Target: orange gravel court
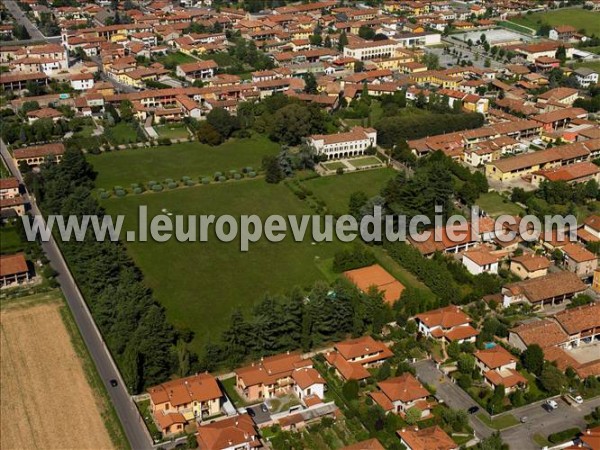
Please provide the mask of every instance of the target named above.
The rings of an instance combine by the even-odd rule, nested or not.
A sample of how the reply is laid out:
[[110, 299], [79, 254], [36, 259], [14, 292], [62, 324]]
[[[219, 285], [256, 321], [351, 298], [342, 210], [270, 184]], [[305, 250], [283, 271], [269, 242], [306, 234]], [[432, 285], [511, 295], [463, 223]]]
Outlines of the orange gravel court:
[[44, 295], [42, 299], [9, 301], [0, 310], [0, 339], [1, 383], [0, 447], [4, 450], [15, 449], [110, 449], [114, 448], [102, 417], [105, 413], [103, 400], [99, 394], [93, 391], [87, 380], [82, 361], [76, 352], [70, 335], [61, 316], [61, 308], [67, 307], [53, 295]]

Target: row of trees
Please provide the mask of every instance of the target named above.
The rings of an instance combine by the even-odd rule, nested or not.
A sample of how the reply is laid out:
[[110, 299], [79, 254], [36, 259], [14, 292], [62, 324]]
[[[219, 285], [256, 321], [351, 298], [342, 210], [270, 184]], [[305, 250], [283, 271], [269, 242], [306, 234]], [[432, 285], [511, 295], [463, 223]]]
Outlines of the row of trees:
[[343, 339], [348, 335], [359, 336], [367, 332], [380, 332], [384, 324], [390, 322], [393, 316], [391, 309], [385, 303], [380, 293], [375, 290], [363, 293], [348, 281], [341, 278], [332, 285], [318, 281], [307, 293], [296, 287], [287, 294], [280, 296], [267, 295], [247, 313], [237, 310], [231, 316], [228, 328], [223, 332], [220, 340], [207, 343], [198, 367], [202, 370], [213, 370], [219, 366], [236, 367], [246, 360], [298, 349], [307, 351], [324, 343]]
[[[180, 364], [187, 364], [194, 357], [186, 351], [176, 351], [174, 345], [180, 335], [167, 323], [164, 310], [154, 299], [151, 292], [144, 283], [142, 275], [126, 252], [122, 244], [108, 240], [98, 241], [90, 230], [81, 242], [71, 241], [61, 243], [62, 251], [80, 287], [105, 340], [120, 368], [128, 388], [133, 393], [138, 393], [145, 387], [164, 381], [173, 373], [179, 371]], [[102, 216], [104, 213], [92, 194], [95, 172], [79, 150], [67, 148], [62, 164], [44, 164], [36, 178], [40, 203], [45, 214], [73, 215], [80, 217], [85, 214]]]

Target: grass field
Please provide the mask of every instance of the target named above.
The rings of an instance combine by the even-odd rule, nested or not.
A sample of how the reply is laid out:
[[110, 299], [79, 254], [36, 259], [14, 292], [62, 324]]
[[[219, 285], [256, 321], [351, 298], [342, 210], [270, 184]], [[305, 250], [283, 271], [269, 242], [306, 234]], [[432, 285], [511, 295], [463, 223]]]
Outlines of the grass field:
[[11, 176], [10, 172], [9, 171], [6, 167], [3, 160], [0, 160], [0, 179], [7, 178]]
[[189, 132], [184, 124], [169, 124], [167, 125], [160, 125], [154, 127], [160, 138], [177, 139], [185, 139], [189, 137]]
[[22, 251], [24, 247], [17, 232], [15, 226], [7, 224], [0, 225], [0, 254], [10, 254]]
[[372, 170], [361, 172], [352, 172], [341, 175], [313, 178], [302, 183], [316, 194], [315, 195], [326, 203], [330, 212], [340, 215], [347, 213], [349, 201], [351, 194], [357, 191], [362, 191], [366, 193], [369, 198], [378, 195], [387, 182], [395, 176], [396, 172], [393, 169], [383, 168], [382, 169]]
[[85, 363], [77, 352], [74, 337], [67, 329], [67, 325], [63, 319], [62, 309], [66, 308], [56, 294], [47, 294], [5, 303], [0, 311], [1, 323], [1, 378], [2, 382], [1, 397], [1, 447], [7, 449], [31, 449], [38, 448], [59, 449], [106, 449], [115, 448], [102, 418], [109, 417], [107, 400], [90, 386], [86, 374]]
[[501, 430], [518, 424], [520, 422], [511, 414], [505, 414], [494, 419], [495, 420], [490, 420], [486, 414], [480, 412], [477, 416], [483, 423], [492, 428], [496, 430]]
[[[173, 239], [163, 243], [149, 242], [126, 243], [130, 253], [145, 275], [147, 284], [153, 289], [157, 298], [166, 308], [169, 321], [179, 327], [189, 327], [197, 333], [192, 348], [197, 351], [210, 335], [215, 339], [228, 323], [231, 314], [238, 306], [247, 309], [262, 299], [265, 293], [277, 294], [296, 286], [310, 286], [314, 281], [327, 279], [315, 262], [332, 257], [343, 245], [339, 243], [312, 243], [310, 237], [297, 244], [290, 237], [279, 243], [272, 243], [265, 240], [252, 244], [248, 252], [240, 252], [238, 240], [228, 243], [218, 242], [211, 229], [208, 242], [183, 243]], [[125, 229], [137, 230], [137, 209], [140, 204], [148, 205], [148, 218], [157, 215], [164, 207], [174, 214], [223, 215], [257, 214], [264, 218], [270, 214], [295, 215], [311, 214], [311, 210], [283, 184], [271, 185], [262, 180], [253, 180], [248, 182], [201, 186], [155, 194], [109, 199], [102, 203], [110, 214], [125, 214]]]
[[161, 147], [132, 149], [87, 156], [99, 175], [95, 183], [97, 187], [111, 189], [117, 185], [128, 187], [131, 183], [146, 183], [151, 180], [160, 181], [166, 178], [179, 179], [183, 176], [189, 176], [195, 178], [201, 176], [211, 176], [217, 171], [239, 170], [249, 165], [258, 171], [264, 155], [277, 153], [279, 149], [278, 145], [263, 137], [254, 137], [249, 139], [231, 140], [217, 147], [211, 147], [195, 142], [190, 142]]
[[525, 211], [522, 208], [506, 199], [496, 192], [488, 192], [490, 193], [482, 194], [476, 202], [480, 209], [484, 211], [491, 216], [495, 217], [506, 214], [511, 215], [517, 215]]
[[349, 160], [349, 163], [353, 166], [357, 168], [360, 168], [374, 165], [381, 164], [381, 160], [375, 156], [365, 156], [367, 157], [358, 158]]
[[600, 35], [600, 12], [594, 12], [577, 8], [570, 8], [538, 13], [528, 14], [512, 19], [510, 21], [538, 30], [543, 23], [553, 26], [562, 25], [570, 25], [576, 28], [577, 30], [584, 29], [588, 35], [596, 34]]
[[124, 122], [120, 122], [113, 127], [105, 129], [105, 135], [109, 141], [113, 145], [119, 145], [138, 142], [139, 141], [137, 131], [133, 126], [134, 125]]
[[585, 67], [593, 70], [600, 71], [600, 61], [590, 61], [588, 62], [576, 63], [575, 68]]
[[335, 162], [329, 162], [321, 164], [326, 168], [326, 169], [334, 171], [338, 169], [339, 168], [345, 169], [346, 167], [344, 163], [337, 161], [333, 161]]
[[190, 63], [197, 61], [198, 60], [189, 55], [179, 52], [174, 53], [170, 53], [158, 59], [163, 65], [171, 63], [175, 65]]

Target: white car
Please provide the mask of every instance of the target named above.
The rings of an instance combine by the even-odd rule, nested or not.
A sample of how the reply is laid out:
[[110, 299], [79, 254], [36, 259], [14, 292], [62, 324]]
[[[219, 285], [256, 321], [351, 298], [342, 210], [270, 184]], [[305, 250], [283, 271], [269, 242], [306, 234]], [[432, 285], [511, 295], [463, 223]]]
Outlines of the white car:
[[553, 410], [554, 410], [558, 408], [558, 403], [554, 400], [547, 400], [546, 404]]
[[574, 401], [578, 404], [582, 404], [583, 402], [583, 398], [579, 395], [578, 395], [574, 397]]

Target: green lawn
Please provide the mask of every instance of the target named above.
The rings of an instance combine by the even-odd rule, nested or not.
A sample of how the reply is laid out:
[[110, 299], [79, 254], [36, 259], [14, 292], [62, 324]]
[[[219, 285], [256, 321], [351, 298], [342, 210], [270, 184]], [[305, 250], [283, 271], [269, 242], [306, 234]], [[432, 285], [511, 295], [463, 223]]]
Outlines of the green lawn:
[[378, 158], [374, 156], [369, 156], [365, 157], [349, 160], [349, 163], [353, 166], [357, 168], [360, 168], [374, 165], [381, 164], [381, 160]]
[[112, 127], [105, 129], [105, 135], [109, 141], [113, 145], [119, 145], [132, 143], [139, 142], [138, 135], [137, 131], [132, 124], [125, 122], [120, 122]]
[[227, 172], [233, 169], [240, 170], [244, 167], [250, 166], [258, 170], [264, 155], [277, 153], [279, 149], [278, 145], [262, 137], [254, 137], [249, 139], [231, 140], [217, 147], [212, 147], [195, 142], [189, 142], [160, 147], [133, 149], [88, 156], [89, 160], [99, 174], [95, 185], [100, 188], [111, 189], [115, 186], [128, 186], [132, 183], [146, 183], [152, 180], [160, 182], [166, 178], [179, 179], [183, 176], [188, 176], [194, 178], [201, 176], [211, 176], [217, 171]]
[[369, 198], [378, 195], [387, 182], [393, 178], [397, 173], [393, 169], [385, 168], [380, 169], [354, 173], [352, 172], [341, 175], [314, 178], [302, 183], [315, 194], [315, 195], [326, 203], [330, 212], [339, 215], [348, 213], [348, 205], [351, 194], [357, 191], [364, 191]]
[[[600, 71], [600, 61], [592, 61], [588, 62], [576, 63], [575, 68], [585, 67], [593, 70]], [[584, 49], [582, 50], [586, 50], [588, 49]]]
[[0, 254], [12, 254], [23, 250], [24, 246], [14, 226], [5, 224], [5, 225], [0, 226]]
[[505, 414], [494, 419], [495, 420], [490, 420], [488, 416], [483, 413], [479, 413], [477, 416], [483, 423], [492, 428], [496, 430], [501, 430], [518, 424], [520, 422], [511, 414]]
[[0, 179], [11, 177], [11, 174], [5, 165], [3, 160], [0, 160]]
[[179, 52], [174, 53], [169, 53], [157, 60], [164, 65], [171, 63], [175, 65], [190, 63], [197, 61], [198, 60], [189, 55]]
[[332, 162], [324, 163], [322, 164], [326, 169], [334, 171], [338, 169], [339, 168], [345, 169], [346, 167], [344, 163], [337, 161]]
[[183, 124], [176, 123], [172, 124], [160, 125], [154, 127], [160, 138], [177, 139], [185, 139], [189, 137], [189, 133], [186, 126]]
[[198, 56], [203, 60], [214, 60], [220, 67], [224, 67], [233, 65], [237, 60], [226, 52], [217, 52], [215, 53], [205, 53]]
[[587, 35], [600, 34], [600, 12], [594, 12], [578, 8], [570, 8], [524, 15], [518, 18], [511, 19], [511, 21], [538, 30], [542, 24], [546, 23], [552, 26], [563, 25], [570, 25], [576, 28], [577, 30], [584, 29]]
[[233, 404], [237, 408], [248, 405], [248, 403], [244, 401], [235, 388], [236, 377], [234, 376], [223, 380], [219, 380], [224, 389], [226, 394]]
[[[231, 313], [237, 308], [248, 309], [268, 292], [275, 294], [284, 292], [295, 286], [310, 286], [317, 280], [325, 280], [325, 276], [316, 264], [317, 260], [330, 258], [343, 247], [340, 243], [312, 243], [310, 237], [299, 243], [293, 241], [291, 234], [282, 242], [272, 243], [264, 240], [251, 245], [249, 252], [240, 252], [239, 239], [229, 243], [220, 243], [214, 235], [214, 227], [210, 227], [208, 242], [179, 242], [174, 238], [163, 244], [151, 241], [127, 243], [129, 252], [144, 274], [148, 286], [152, 288], [157, 299], [165, 306], [169, 321], [177, 327], [188, 327], [196, 333], [191, 349], [198, 351], [210, 335], [215, 340], [228, 324]], [[217, 185], [204, 185], [161, 193], [108, 199], [102, 203], [110, 214], [125, 214], [125, 230], [138, 230], [137, 210], [139, 205], [147, 205], [148, 217], [152, 218], [166, 208], [174, 214], [223, 215], [259, 214], [262, 218], [272, 214], [291, 215], [312, 214], [311, 210], [283, 184], [273, 185], [258, 179], [250, 181]]]
[[519, 206], [507, 199], [506, 199], [496, 192], [488, 192], [490, 193], [482, 194], [476, 202], [480, 209], [486, 212], [491, 216], [495, 217], [506, 214], [511, 215], [517, 215], [525, 211]]

